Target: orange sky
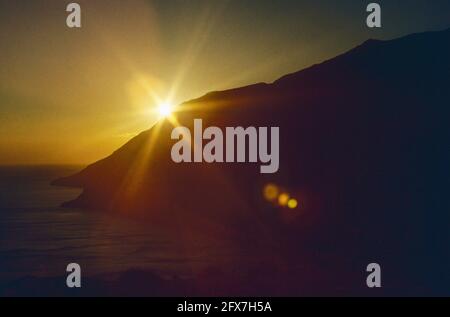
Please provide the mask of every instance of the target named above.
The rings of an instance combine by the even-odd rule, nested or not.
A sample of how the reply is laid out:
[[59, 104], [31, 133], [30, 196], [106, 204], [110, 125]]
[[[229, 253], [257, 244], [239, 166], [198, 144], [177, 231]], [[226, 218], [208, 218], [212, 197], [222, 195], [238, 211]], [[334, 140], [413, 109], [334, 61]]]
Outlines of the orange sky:
[[396, 27], [377, 31], [369, 30], [364, 26], [365, 16], [364, 7], [351, 1], [202, 1], [198, 0], [186, 1], [169, 0], [159, 1], [129, 0], [125, 1], [112, 0], [78, 1], [82, 8], [82, 28], [78, 30], [66, 28], [65, 1], [52, 0], [18, 1], [0, 0], [0, 164], [68, 164], [89, 163], [108, 155], [138, 132], [149, 128], [156, 121], [151, 109], [155, 107], [151, 94], [164, 98], [173, 93], [174, 104], [197, 97], [211, 90], [220, 90], [263, 81], [270, 82], [281, 76], [334, 56], [371, 37], [390, 38], [417, 31], [444, 28], [449, 15], [438, 14], [449, 1], [437, 5], [421, 16], [424, 7], [419, 7], [417, 12], [403, 12], [401, 7], [392, 6], [392, 12], [398, 12]]

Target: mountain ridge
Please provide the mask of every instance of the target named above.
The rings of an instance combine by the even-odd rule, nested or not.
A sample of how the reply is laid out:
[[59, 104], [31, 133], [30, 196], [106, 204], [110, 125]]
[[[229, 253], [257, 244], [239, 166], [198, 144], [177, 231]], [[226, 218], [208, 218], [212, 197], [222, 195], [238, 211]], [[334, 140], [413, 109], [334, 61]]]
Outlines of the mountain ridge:
[[[272, 93], [275, 87], [291, 80], [298, 80], [299, 77], [307, 76], [311, 72], [315, 72], [318, 68], [325, 67], [331, 63], [335, 63], [335, 62], [359, 52], [378, 46], [407, 41], [416, 40], [423, 40], [431, 35], [432, 36], [448, 37], [450, 40], [450, 28], [440, 31], [436, 31], [416, 33], [395, 39], [389, 40], [380, 40], [370, 39], [350, 50], [333, 58], [329, 59], [317, 64], [312, 65], [299, 71], [282, 76], [278, 79], [271, 83], [263, 83], [263, 82], [221, 91], [212, 91], [200, 97], [189, 100], [181, 104], [181, 106], [195, 103], [204, 102], [210, 99], [221, 98], [238, 93], [244, 93], [248, 91], [254, 91], [258, 92], [267, 89]], [[77, 181], [73, 181], [71, 186], [71, 178], [63, 178], [54, 181], [53, 184], [56, 185], [83, 187]], [[140, 133], [117, 150], [112, 153], [112, 155], [120, 151], [120, 149], [130, 143], [136, 142], [135, 138], [143, 138], [150, 133], [151, 128]], [[104, 162], [109, 156], [94, 163], [94, 164]]]
[[[373, 47], [375, 45], [394, 43], [401, 41], [411, 40], [429, 35], [447, 35], [450, 39], [450, 28], [439, 31], [432, 31], [415, 33], [394, 39], [388, 40], [369, 39], [354, 48], [347, 51], [333, 58], [324, 61], [320, 63], [314, 64], [301, 70], [288, 74], [282, 76], [276, 80], [270, 83], [261, 82], [240, 87], [217, 91], [211, 91], [202, 96], [183, 102], [180, 106], [204, 101], [210, 98], [216, 98], [214, 97], [250, 90], [260, 90], [268, 88], [272, 88], [276, 85], [288, 80], [299, 76], [303, 76], [306, 72], [315, 71], [319, 67], [325, 66], [330, 62], [334, 62], [338, 59], [346, 57], [350, 54]], [[141, 135], [146, 135], [152, 128], [143, 131], [129, 141], [130, 142], [135, 138]], [[63, 182], [57, 180], [53, 183], [56, 185], [64, 185]], [[120, 148], [112, 153], [113, 154], [121, 149]], [[102, 161], [107, 158], [105, 158], [98, 161]], [[124, 146], [128, 143], [127, 141]]]

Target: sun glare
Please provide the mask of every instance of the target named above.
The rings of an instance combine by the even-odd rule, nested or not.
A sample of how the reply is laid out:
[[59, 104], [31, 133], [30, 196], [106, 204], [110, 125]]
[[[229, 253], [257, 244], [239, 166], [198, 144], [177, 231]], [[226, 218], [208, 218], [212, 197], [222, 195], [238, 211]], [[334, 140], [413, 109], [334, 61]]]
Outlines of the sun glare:
[[160, 116], [160, 117], [165, 118], [171, 115], [173, 111], [173, 106], [170, 104], [166, 102], [164, 102], [158, 105], [158, 112]]

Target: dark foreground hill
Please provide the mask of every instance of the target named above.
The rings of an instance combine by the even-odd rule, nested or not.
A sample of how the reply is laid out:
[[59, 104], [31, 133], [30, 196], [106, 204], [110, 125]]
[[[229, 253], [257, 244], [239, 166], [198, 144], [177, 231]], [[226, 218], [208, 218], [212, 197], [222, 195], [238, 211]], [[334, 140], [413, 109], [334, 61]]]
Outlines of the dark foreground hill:
[[[280, 126], [280, 170], [274, 174], [259, 174], [259, 165], [245, 163], [235, 164], [176, 164], [170, 158], [172, 125], [166, 120], [137, 136], [107, 158], [97, 162], [75, 175], [54, 181], [56, 185], [83, 187], [83, 195], [65, 205], [116, 212], [141, 217], [152, 225], [165, 226], [182, 240], [193, 232], [202, 231], [211, 237], [231, 239], [245, 251], [250, 249], [276, 253], [287, 268], [306, 261], [321, 261], [329, 264], [326, 275], [347, 275], [339, 278], [341, 289], [365, 288], [365, 265], [375, 261], [382, 266], [386, 290], [395, 286], [399, 294], [414, 292], [418, 294], [449, 294], [450, 224], [450, 30], [412, 35], [391, 41], [370, 40], [342, 55], [323, 63], [284, 77], [271, 84], [261, 84], [225, 91], [209, 93], [203, 97], [183, 104], [177, 118], [181, 125], [192, 128], [194, 118], [202, 118], [204, 126], [232, 127], [267, 126]], [[289, 210], [275, 206], [265, 200], [262, 193], [267, 183], [275, 183], [300, 201], [297, 209]], [[335, 289], [324, 282], [314, 288]], [[286, 283], [301, 283], [305, 279], [300, 278]]]

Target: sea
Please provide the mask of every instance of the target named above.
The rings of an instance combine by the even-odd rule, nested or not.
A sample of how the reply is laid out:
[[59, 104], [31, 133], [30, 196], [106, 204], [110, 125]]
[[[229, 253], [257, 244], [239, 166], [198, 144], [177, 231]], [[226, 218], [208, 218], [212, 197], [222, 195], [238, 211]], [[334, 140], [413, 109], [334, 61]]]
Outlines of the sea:
[[93, 210], [71, 209], [61, 207], [62, 203], [76, 198], [81, 193], [81, 189], [51, 186], [51, 181], [60, 177], [70, 175], [81, 170], [82, 166], [9, 166], [0, 168], [0, 284], [28, 277], [51, 277], [65, 275], [68, 263], [79, 263], [84, 275], [95, 276], [109, 272], [121, 272], [132, 269], [141, 269], [164, 275], [189, 276], [214, 265], [214, 261], [233, 261], [225, 248], [213, 243], [209, 245], [200, 245], [195, 248], [185, 249], [176, 237], [169, 236], [162, 230], [149, 226], [137, 220]]

